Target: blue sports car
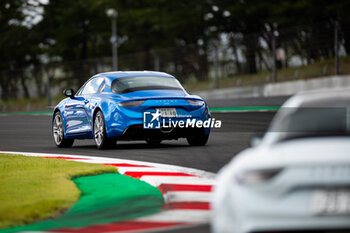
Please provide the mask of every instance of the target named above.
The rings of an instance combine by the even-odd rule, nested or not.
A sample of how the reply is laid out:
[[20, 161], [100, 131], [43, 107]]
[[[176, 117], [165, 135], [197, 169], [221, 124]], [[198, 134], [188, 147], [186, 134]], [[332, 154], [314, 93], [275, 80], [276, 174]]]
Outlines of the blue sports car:
[[102, 149], [116, 145], [116, 140], [144, 140], [150, 144], [159, 144], [163, 140], [169, 140], [181, 138], [186, 138], [189, 144], [195, 146], [205, 145], [209, 137], [211, 120], [208, 107], [204, 100], [198, 96], [188, 94], [176, 78], [168, 74], [160, 72], [140, 71], [142, 72], [111, 72], [98, 74], [90, 78], [76, 93], [71, 89], [67, 89], [63, 92], [67, 97], [58, 104], [54, 109], [52, 123], [52, 131], [55, 144], [59, 147], [71, 147], [75, 139], [94, 139], [98, 149]]

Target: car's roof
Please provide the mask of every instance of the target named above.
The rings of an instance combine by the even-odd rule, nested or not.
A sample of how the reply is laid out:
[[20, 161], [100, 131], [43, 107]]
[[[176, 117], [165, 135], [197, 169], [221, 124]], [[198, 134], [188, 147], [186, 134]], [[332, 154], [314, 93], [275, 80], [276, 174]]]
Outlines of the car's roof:
[[145, 76], [164, 77], [168, 77], [175, 78], [171, 75], [163, 72], [151, 71], [114, 71], [112, 72], [107, 72], [98, 74], [95, 76], [102, 76], [108, 78], [112, 80], [120, 78], [129, 77], [138, 77]]
[[302, 92], [297, 94], [288, 100], [282, 107], [304, 107], [302, 108], [309, 107], [350, 107], [350, 89], [344, 88], [337, 89], [328, 90], [314, 91]]

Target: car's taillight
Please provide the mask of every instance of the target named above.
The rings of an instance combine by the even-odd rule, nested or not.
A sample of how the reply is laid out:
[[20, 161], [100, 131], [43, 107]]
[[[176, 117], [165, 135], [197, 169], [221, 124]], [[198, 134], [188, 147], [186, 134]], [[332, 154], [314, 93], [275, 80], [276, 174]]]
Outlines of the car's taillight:
[[202, 106], [206, 103], [202, 100], [187, 100], [187, 102], [194, 106]]
[[144, 100], [140, 101], [132, 101], [120, 102], [118, 105], [122, 107], [131, 107], [143, 105], [142, 104], [146, 101]]
[[280, 168], [272, 168], [274, 169], [255, 170], [243, 171], [245, 172], [240, 173], [235, 176], [236, 181], [241, 184], [256, 184], [260, 183], [265, 182], [271, 179], [281, 172], [284, 169]]

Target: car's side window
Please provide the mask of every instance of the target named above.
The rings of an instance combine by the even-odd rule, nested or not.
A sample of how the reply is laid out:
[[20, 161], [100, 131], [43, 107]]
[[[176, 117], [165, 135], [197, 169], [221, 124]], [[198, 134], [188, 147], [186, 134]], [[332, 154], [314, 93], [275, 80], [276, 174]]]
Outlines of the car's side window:
[[81, 95], [93, 94], [97, 93], [100, 89], [102, 82], [103, 84], [104, 79], [102, 78], [94, 78], [92, 79], [86, 83], [80, 94]]
[[80, 96], [85, 86], [85, 84], [77, 91], [76, 96]]
[[105, 80], [102, 78], [101, 77], [102, 81], [98, 89], [97, 93], [100, 93], [104, 91], [105, 85]]

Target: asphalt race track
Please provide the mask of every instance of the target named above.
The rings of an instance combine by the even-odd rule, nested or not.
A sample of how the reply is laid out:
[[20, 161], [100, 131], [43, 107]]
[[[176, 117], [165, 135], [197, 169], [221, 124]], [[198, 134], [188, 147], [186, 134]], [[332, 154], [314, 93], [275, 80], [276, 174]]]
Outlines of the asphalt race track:
[[264, 131], [274, 113], [268, 112], [258, 112], [256, 113], [214, 113], [213, 117], [222, 121], [222, 128], [212, 130], [209, 140], [206, 146], [200, 147], [192, 147], [188, 145], [186, 139], [182, 139], [162, 142], [161, 146], [151, 146], [142, 141], [120, 141], [114, 149], [105, 150], [101, 151], [96, 149], [94, 140], [76, 140], [72, 148], [57, 148], [54, 143], [51, 133], [51, 117], [47, 116], [4, 116], [0, 117], [0, 150], [6, 151], [36, 152], [99, 156], [155, 162], [177, 165], [205, 170], [212, 172], [216, 172], [232, 158], [235, 154], [248, 146], [251, 137], [256, 133]]
[[[213, 113], [212, 115], [215, 119], [222, 120], [222, 129], [213, 129], [206, 147], [190, 147], [185, 139], [180, 139], [177, 141], [164, 141], [160, 146], [149, 146], [144, 141], [118, 142], [116, 148], [102, 151], [97, 150], [93, 140], [76, 140], [72, 148], [62, 149], [55, 147], [51, 133], [51, 117], [30, 115], [22, 116], [0, 116], [0, 151], [37, 152], [100, 156], [116, 158], [137, 160], [161, 163], [170, 164], [199, 169], [216, 173], [221, 168], [227, 163], [239, 152], [249, 146], [250, 139], [256, 134], [261, 134], [266, 130], [275, 112], [241, 112], [239, 113]], [[222, 101], [208, 101], [211, 107], [220, 107], [225, 106], [229, 107], [242, 105], [253, 106], [259, 105], [272, 106], [280, 105], [286, 98], [281, 96], [280, 98], [260, 99], [247, 99], [239, 101], [230, 100]], [[166, 232], [210, 232], [208, 224], [188, 229], [179, 229]]]

